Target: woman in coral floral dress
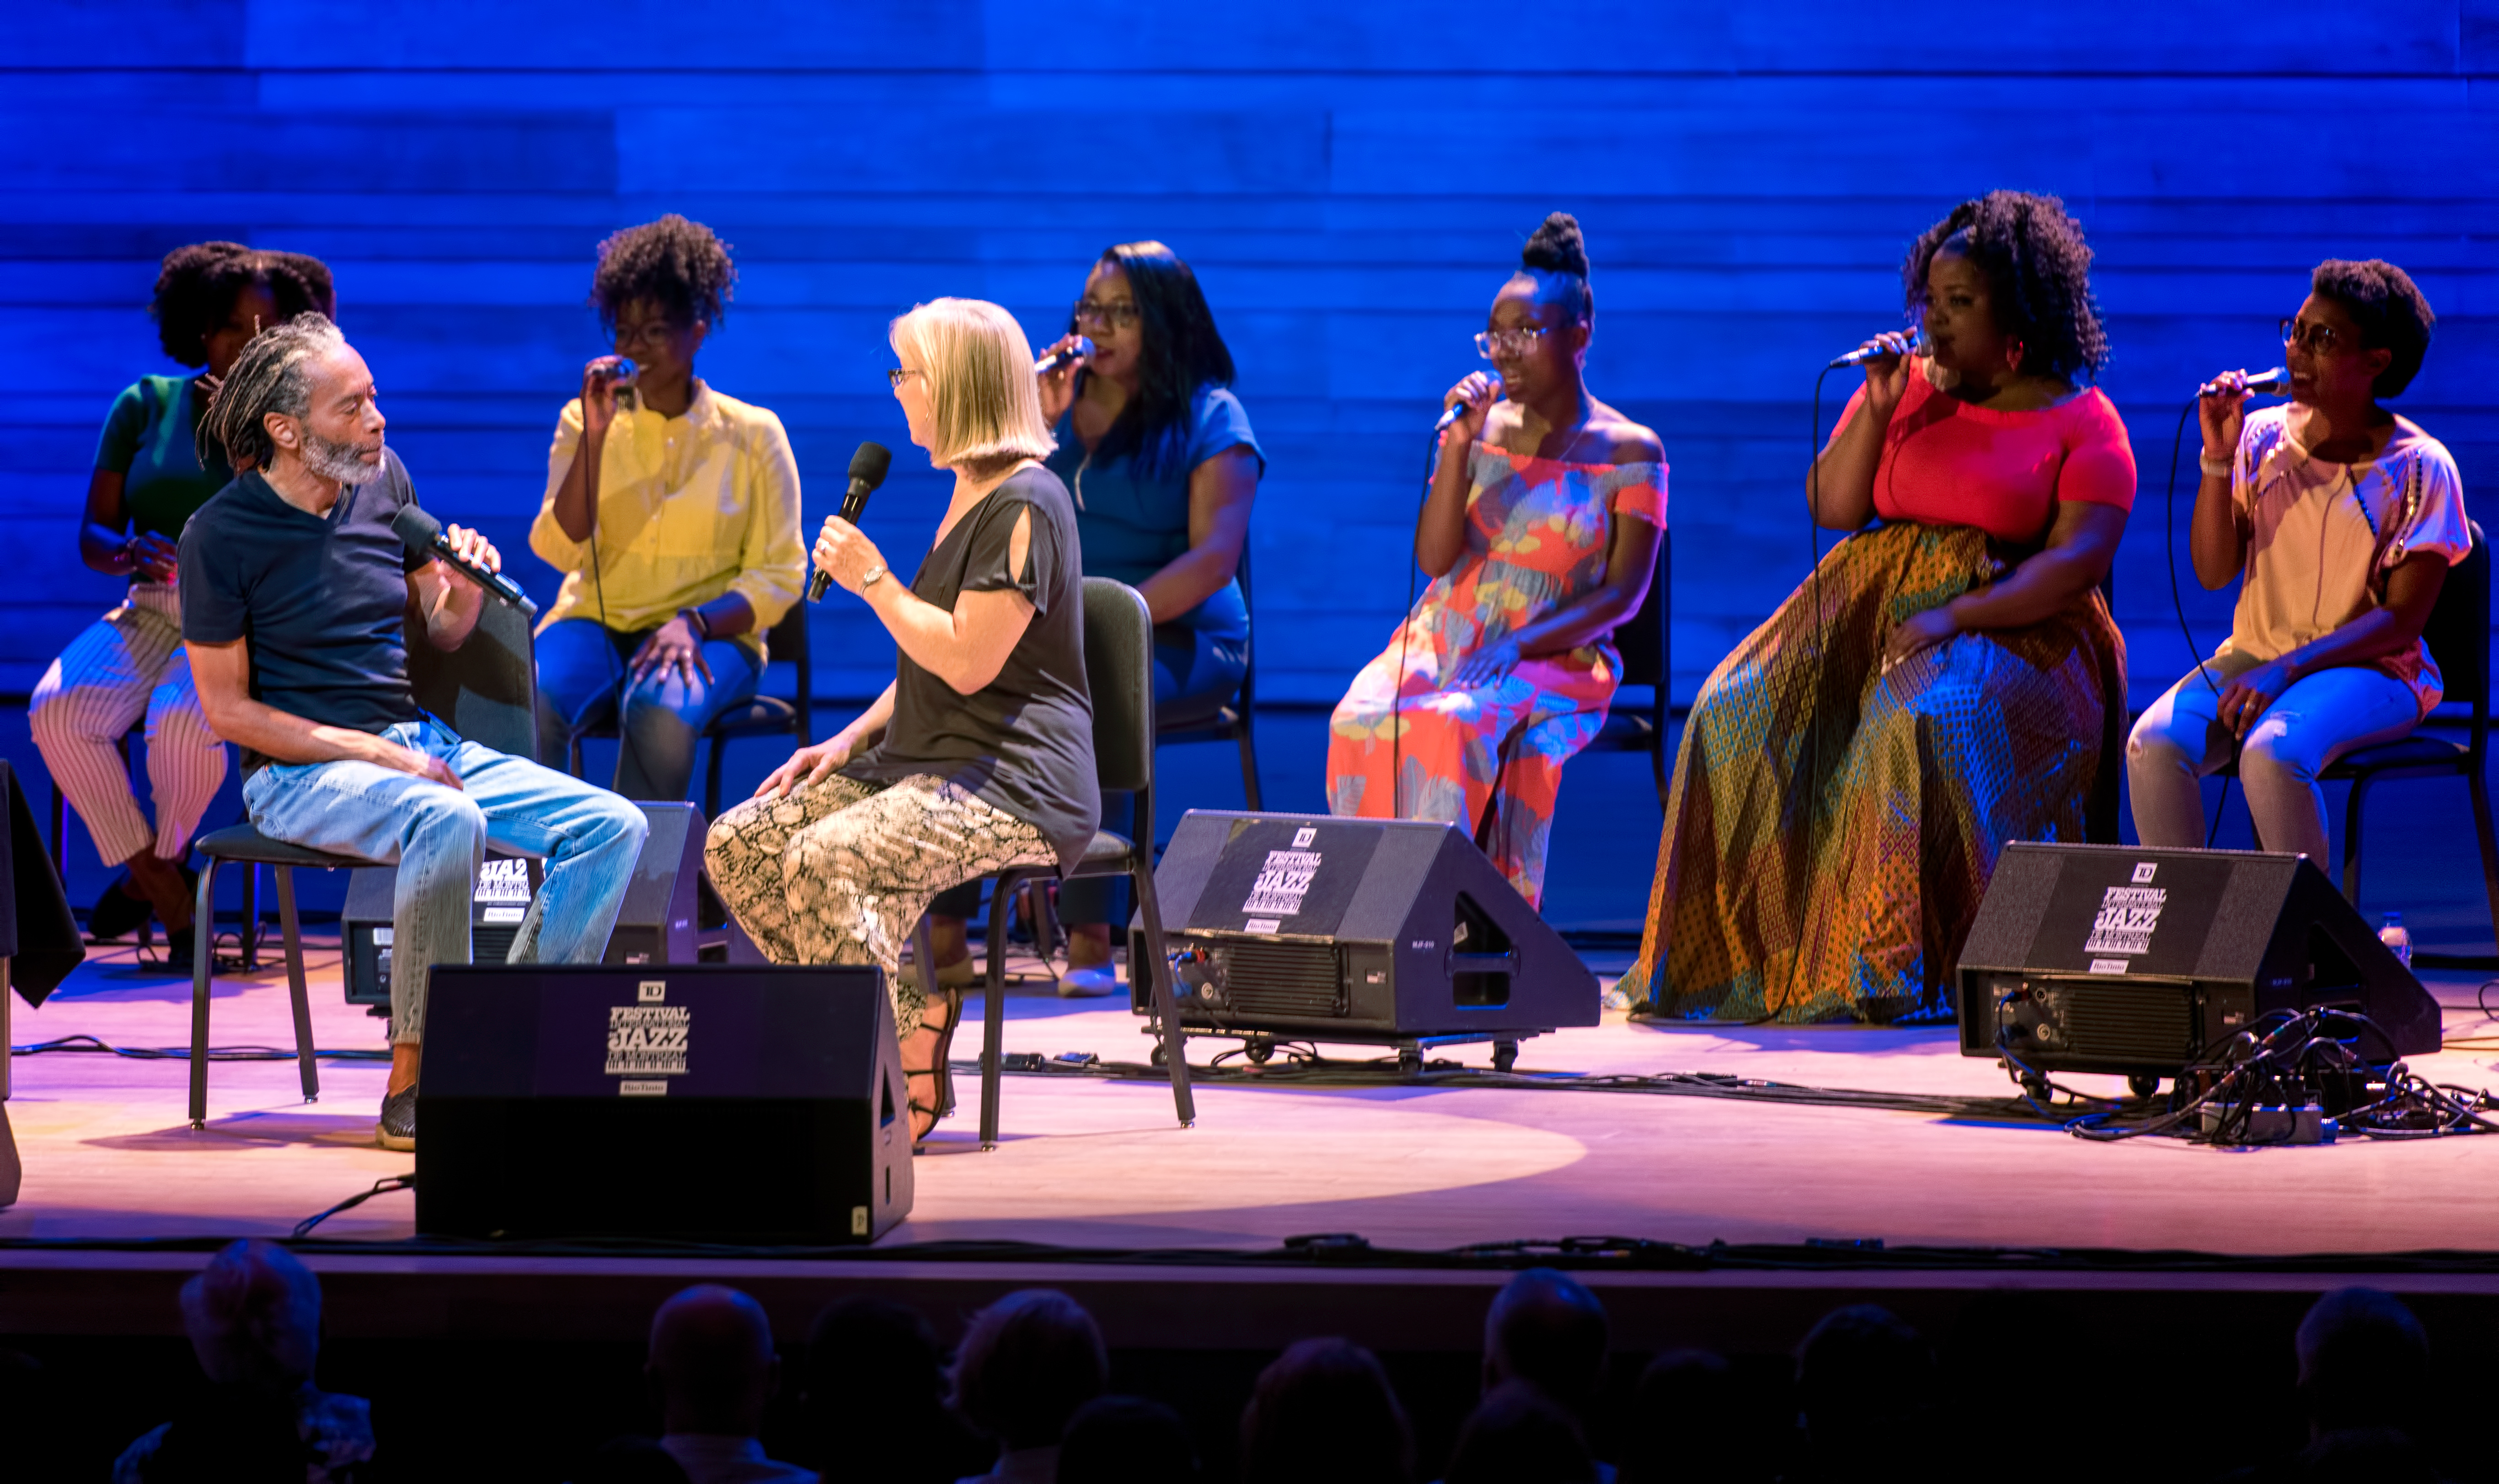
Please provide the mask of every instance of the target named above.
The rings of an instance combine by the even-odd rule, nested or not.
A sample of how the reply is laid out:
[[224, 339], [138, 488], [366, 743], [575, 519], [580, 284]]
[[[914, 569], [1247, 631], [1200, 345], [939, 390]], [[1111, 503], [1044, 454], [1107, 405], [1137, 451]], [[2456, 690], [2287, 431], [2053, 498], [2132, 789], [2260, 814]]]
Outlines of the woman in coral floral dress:
[[1417, 525], [1416, 560], [1435, 580], [1382, 653], [1359, 673], [1331, 719], [1328, 805], [1335, 815], [1444, 821], [1465, 826], [1531, 903], [1541, 898], [1550, 825], [1563, 764], [1598, 733], [1621, 674], [1610, 633], [1639, 610], [1650, 583], [1666, 517], [1666, 468], [1657, 435], [1593, 398], [1581, 376], [1593, 321], [1587, 261], [1575, 220], [1556, 212], [1525, 246], [1522, 269], [1499, 292], [1478, 347], [1501, 376], [1467, 376], [1445, 398], [1461, 414], [1444, 431], [1433, 484]]

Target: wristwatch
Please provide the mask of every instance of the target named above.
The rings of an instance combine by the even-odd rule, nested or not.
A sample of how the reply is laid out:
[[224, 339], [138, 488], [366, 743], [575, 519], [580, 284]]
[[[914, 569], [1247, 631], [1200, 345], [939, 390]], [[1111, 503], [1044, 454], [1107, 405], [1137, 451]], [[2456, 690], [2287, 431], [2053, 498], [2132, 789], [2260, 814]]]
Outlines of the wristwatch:
[[882, 565], [872, 567], [862, 575], [860, 586], [862, 593], [883, 579], [888, 574], [888, 567]]
[[678, 616], [687, 620], [701, 640], [708, 641], [712, 635], [708, 621], [698, 608], [689, 607], [678, 610]]

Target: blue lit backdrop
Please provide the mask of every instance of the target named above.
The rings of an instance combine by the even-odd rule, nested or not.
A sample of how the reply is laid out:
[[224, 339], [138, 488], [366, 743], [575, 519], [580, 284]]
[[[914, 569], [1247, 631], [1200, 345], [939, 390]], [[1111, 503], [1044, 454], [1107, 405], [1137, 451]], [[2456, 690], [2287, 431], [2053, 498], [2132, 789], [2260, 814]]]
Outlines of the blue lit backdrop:
[[[2493, 450], [2476, 372], [2489, 365], [2495, 139], [2484, 81], [2499, 29], [2488, 3], [2130, 4], [1944, 13], [1825, 3], [1730, 8], [1582, 0], [1498, 13], [1418, 4], [967, 3], [691, 5], [461, 0], [339, 8], [286, 0], [43, 1], [0, 16], [0, 287], [11, 353], [0, 361], [0, 538], [17, 558], [0, 601], [0, 692], [21, 692], [115, 588], [74, 561], [74, 521], [101, 415], [116, 388], [164, 365], [143, 308], [162, 251], [209, 236], [317, 253], [336, 267], [345, 326], [378, 372], [398, 441], [430, 506], [492, 532], [541, 597], [554, 579], [524, 548], [555, 411], [600, 342], [582, 299], [599, 237], [671, 210], [709, 223], [736, 246], [743, 279], [702, 373], [790, 424], [818, 521], [859, 438], [904, 446], [884, 381], [884, 321], [916, 301], [950, 293], [999, 299], [1047, 340], [1105, 243], [1161, 237], [1196, 266], [1241, 365], [1241, 390], [1272, 457], [1255, 522], [1263, 692], [1272, 700], [1330, 701], [1394, 622], [1424, 432], [1524, 234], [1551, 208], [1581, 215], [1601, 305], [1592, 384], [1663, 434], [1671, 465], [1677, 698], [1801, 576], [1805, 397], [1821, 359], [1898, 319], [1897, 263], [1908, 238], [1961, 198], [1999, 184], [2060, 192], [2091, 230], [2118, 356], [2104, 379], [2129, 418], [2147, 480], [2117, 580], [2138, 702], [2186, 662], [2167, 600], [2158, 489], [2176, 400], [2213, 369], [2271, 363], [2271, 333], [2319, 257], [2385, 255], [2415, 270], [2445, 321], [2407, 408], [2455, 448], [2476, 498]], [[838, 696], [872, 692], [891, 664], [883, 633], [838, 597], [816, 616], [820, 687]], [[894, 479], [868, 523], [891, 552], [925, 539], [938, 487], [923, 468]], [[2204, 642], [2219, 636], [2227, 599], [2189, 594]]]

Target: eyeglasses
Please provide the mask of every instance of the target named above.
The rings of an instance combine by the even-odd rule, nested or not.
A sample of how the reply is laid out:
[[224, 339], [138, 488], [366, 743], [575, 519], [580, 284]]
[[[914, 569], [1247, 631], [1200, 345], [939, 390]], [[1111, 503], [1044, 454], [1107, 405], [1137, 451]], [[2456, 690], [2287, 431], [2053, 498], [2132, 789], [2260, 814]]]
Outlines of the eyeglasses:
[[610, 330], [611, 342], [621, 351], [631, 346], [665, 344], [668, 339], [687, 327], [665, 318], [631, 325], [619, 323]]
[[889, 376], [892, 386], [898, 389], [905, 379], [917, 375], [924, 375], [925, 372], [917, 369], [902, 367], [896, 367], [889, 371]]
[[2320, 323], [2303, 322], [2293, 318], [2283, 318], [2278, 325], [2285, 347], [2302, 348], [2313, 354], [2329, 354], [2341, 344], [2341, 338], [2333, 327]]
[[1125, 328], [1138, 324], [1141, 312], [1133, 302], [1100, 302], [1088, 298], [1078, 302], [1074, 308], [1073, 317], [1079, 322], [1088, 322], [1114, 328]]
[[1534, 349], [1539, 340], [1550, 331], [1545, 327], [1509, 329], [1478, 333], [1473, 339], [1480, 357], [1489, 360], [1506, 357], [1513, 359], [1523, 357]]

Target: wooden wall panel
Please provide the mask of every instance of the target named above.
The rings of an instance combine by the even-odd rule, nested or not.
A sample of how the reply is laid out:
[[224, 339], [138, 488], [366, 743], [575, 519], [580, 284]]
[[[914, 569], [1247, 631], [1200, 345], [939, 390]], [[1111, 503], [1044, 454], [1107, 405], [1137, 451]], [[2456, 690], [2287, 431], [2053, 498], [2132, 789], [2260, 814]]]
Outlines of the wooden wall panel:
[[[1441, 388], [1477, 364], [1468, 342], [1526, 233], [1553, 207], [1579, 212], [1595, 251], [1600, 317], [1590, 374], [1600, 394], [1661, 430], [1671, 468], [1678, 696], [1803, 575], [1809, 553], [1800, 487], [1815, 371], [1828, 355], [1900, 320], [1898, 263], [1908, 239], [1961, 196], [2001, 183], [2061, 192], [2090, 228], [2117, 354], [2103, 381], [2128, 419], [2146, 479], [2116, 582], [2139, 702], [2187, 663], [2169, 597], [2159, 493], [2178, 400], [2215, 368], [2272, 363], [2271, 330], [2320, 257], [2385, 255], [2414, 268], [2445, 320], [2408, 409], [2456, 449], [2471, 492], [2499, 471], [2499, 434], [2478, 386], [2499, 341], [2499, 145], [2485, 75], [2499, 47], [2499, 0], [2294, 0], [2267, 9], [2146, 1], [1997, 13], [1949, 35], [1828, 2], [1744, 7], [1559, 0], [1524, 46], [1422, 4], [1173, 6], [1132, 0], [818, 5], [780, 0], [707, 8], [429, 0], [345, 13], [294, 0], [51, 2], [0, 15], [0, 306], [16, 354], [0, 360], [0, 538], [49, 555], [0, 597], [0, 692], [22, 690], [113, 590], [71, 559], [71, 528], [102, 410], [120, 384], [164, 366], [143, 308], [162, 251], [209, 236], [319, 253], [338, 271], [344, 325], [376, 369], [397, 441], [431, 505], [493, 532], [541, 597], [555, 578], [522, 550], [555, 413], [600, 340], [584, 301], [593, 244], [616, 227], [676, 210], [716, 226], [739, 250], [740, 291], [702, 366], [715, 385], [778, 410], [801, 458], [811, 521], [831, 507], [851, 448], [873, 436], [903, 454], [867, 525], [891, 553], [923, 541], [943, 488], [906, 447], [882, 377], [891, 316], [947, 292], [997, 298], [1042, 341], [1056, 335], [1091, 256], [1111, 241], [1159, 236], [1195, 264], [1241, 365], [1241, 388], [1271, 460], [1255, 527], [1264, 695], [1324, 703], [1395, 623], [1425, 436]], [[815, 614], [823, 687], [873, 691], [892, 652], [873, 623], [838, 598]], [[2184, 592], [2200, 642], [2218, 638], [2229, 597]], [[1828, 381], [1825, 428], [1850, 388]]]

